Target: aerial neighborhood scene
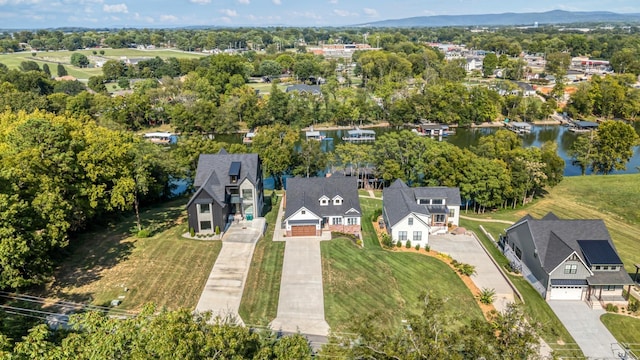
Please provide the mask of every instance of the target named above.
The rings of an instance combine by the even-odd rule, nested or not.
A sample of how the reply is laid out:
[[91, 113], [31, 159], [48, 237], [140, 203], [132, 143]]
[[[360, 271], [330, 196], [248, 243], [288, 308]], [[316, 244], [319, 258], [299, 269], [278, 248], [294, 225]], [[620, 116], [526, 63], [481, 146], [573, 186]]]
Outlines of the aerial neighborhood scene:
[[67, 0], [62, 2], [4, 0], [0, 10], [0, 359], [640, 359], [640, 3], [636, 1], [421, 1], [161, 0], [152, 2]]

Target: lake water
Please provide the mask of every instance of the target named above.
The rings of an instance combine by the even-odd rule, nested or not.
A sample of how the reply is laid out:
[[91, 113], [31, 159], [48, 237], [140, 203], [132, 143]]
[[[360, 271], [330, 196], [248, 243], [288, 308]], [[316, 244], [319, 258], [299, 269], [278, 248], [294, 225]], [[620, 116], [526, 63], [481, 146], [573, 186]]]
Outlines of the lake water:
[[[526, 147], [534, 146], [539, 147], [546, 141], [552, 141], [558, 143], [558, 153], [565, 161], [564, 176], [575, 176], [581, 174], [580, 167], [572, 165], [568, 152], [575, 140], [579, 135], [569, 131], [567, 127], [556, 125], [533, 125], [531, 133], [522, 135], [523, 145]], [[462, 148], [468, 148], [477, 145], [481, 137], [494, 133], [501, 128], [457, 128], [456, 133], [445, 138], [444, 140]], [[347, 130], [331, 130], [327, 131], [319, 131], [328, 138], [322, 141], [323, 150], [327, 151], [331, 151], [339, 144], [343, 143], [342, 137], [347, 135]], [[640, 146], [634, 147], [634, 155], [627, 164], [627, 169], [623, 171], [614, 171], [613, 174], [630, 173], [638, 173], [636, 167], [640, 166]], [[242, 135], [236, 134], [232, 135], [222, 135], [216, 136], [216, 140], [234, 143], [242, 143]], [[393, 128], [373, 128], [378, 138], [386, 133], [399, 131]], [[635, 122], [633, 126], [640, 135], [640, 122]], [[304, 133], [302, 133], [300, 138], [304, 138]]]

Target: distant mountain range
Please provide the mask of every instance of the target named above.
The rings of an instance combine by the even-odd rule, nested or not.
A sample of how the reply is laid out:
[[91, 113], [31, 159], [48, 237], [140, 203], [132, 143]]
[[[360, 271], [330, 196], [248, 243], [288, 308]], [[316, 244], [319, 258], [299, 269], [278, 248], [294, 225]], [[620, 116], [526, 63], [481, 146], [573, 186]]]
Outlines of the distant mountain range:
[[536, 13], [509, 13], [493, 14], [471, 15], [445, 15], [413, 17], [409, 18], [390, 20], [386, 20], [363, 24], [355, 25], [359, 26], [388, 27], [435, 27], [458, 26], [532, 26], [536, 21], [539, 25], [558, 24], [585, 23], [617, 23], [621, 22], [636, 23], [640, 22], [640, 14], [636, 13], [628, 14], [623, 14], [603, 11], [583, 12], [556, 10]]

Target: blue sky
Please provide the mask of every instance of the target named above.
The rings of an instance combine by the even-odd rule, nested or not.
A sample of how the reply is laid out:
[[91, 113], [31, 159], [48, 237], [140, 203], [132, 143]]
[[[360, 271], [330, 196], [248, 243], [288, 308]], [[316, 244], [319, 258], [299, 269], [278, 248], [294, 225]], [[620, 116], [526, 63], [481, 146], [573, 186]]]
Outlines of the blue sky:
[[0, 28], [41, 28], [71, 26], [94, 27], [173, 27], [190, 25], [253, 26], [285, 25], [292, 26], [336, 26], [358, 24], [382, 20], [421, 16], [499, 13], [508, 12], [539, 12], [557, 9], [577, 11], [609, 11], [623, 13], [640, 13], [640, 0], [634, 0], [495, 0], [285, 0], [88, 0], [0, 0]]

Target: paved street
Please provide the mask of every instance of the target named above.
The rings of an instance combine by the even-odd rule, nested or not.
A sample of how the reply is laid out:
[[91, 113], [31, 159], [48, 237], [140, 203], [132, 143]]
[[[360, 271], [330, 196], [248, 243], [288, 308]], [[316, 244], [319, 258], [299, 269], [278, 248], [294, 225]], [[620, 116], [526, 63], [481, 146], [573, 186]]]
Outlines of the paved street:
[[262, 234], [264, 227], [264, 218], [259, 218], [252, 220], [232, 225], [224, 235], [222, 243], [222, 248], [213, 267], [196, 308], [198, 312], [212, 311], [214, 316], [233, 316], [240, 324], [244, 324], [238, 313], [243, 291], [256, 243]]
[[460, 262], [470, 264], [475, 266], [476, 274], [472, 275], [471, 278], [475, 285], [480, 289], [487, 288], [496, 290], [496, 299], [494, 303], [495, 308], [499, 311], [505, 310], [508, 303], [514, 302], [514, 296], [513, 291], [496, 266], [491, 260], [489, 256], [474, 237], [469, 235], [459, 235], [445, 234], [447, 235], [429, 236], [429, 244], [433, 250], [450, 255], [452, 258]]
[[547, 302], [567, 329], [583, 352], [586, 357], [590, 359], [621, 359], [618, 355], [620, 349], [615, 339], [600, 320], [600, 316], [606, 312], [602, 309], [596, 310], [589, 308], [585, 301], [556, 300], [552, 300]]

